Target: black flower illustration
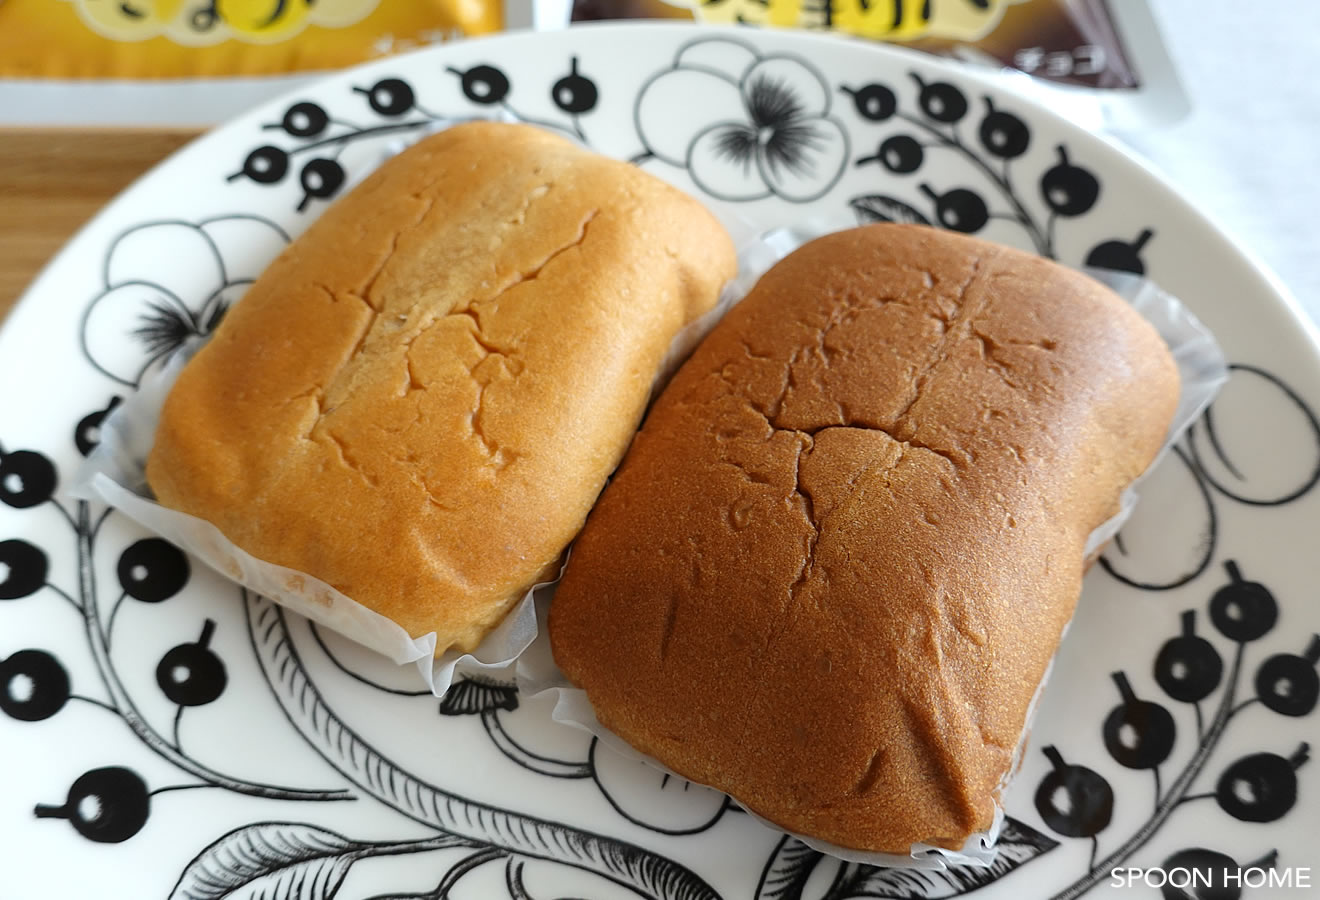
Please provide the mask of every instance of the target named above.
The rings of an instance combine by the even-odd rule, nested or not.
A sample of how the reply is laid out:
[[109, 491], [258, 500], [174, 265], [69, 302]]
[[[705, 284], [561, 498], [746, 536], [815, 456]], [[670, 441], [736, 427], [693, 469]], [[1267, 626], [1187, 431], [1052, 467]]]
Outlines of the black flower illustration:
[[116, 239], [107, 254], [102, 275], [103, 290], [88, 307], [81, 322], [81, 343], [88, 360], [101, 372], [124, 385], [135, 386], [149, 369], [159, 364], [191, 338], [208, 335], [219, 323], [229, 307], [290, 239], [279, 226], [255, 215], [223, 216], [199, 222], [163, 221], [146, 223], [131, 228]]
[[[792, 202], [808, 202], [822, 197], [839, 180], [849, 155], [848, 137], [842, 125], [830, 116], [831, 91], [822, 76], [803, 61], [787, 55], [761, 55], [740, 42], [719, 38], [693, 42], [680, 51], [673, 67], [652, 78], [640, 92], [635, 110], [638, 130], [650, 156], [687, 168], [694, 182], [712, 197], [743, 202], [773, 196]], [[692, 115], [691, 97], [702, 97], [701, 115]]]

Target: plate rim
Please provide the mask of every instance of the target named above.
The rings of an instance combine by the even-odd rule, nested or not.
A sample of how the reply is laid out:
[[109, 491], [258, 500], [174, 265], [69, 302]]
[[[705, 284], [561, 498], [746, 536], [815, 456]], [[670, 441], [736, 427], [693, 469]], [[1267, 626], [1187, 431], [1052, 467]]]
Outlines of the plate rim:
[[515, 30], [428, 46], [314, 75], [209, 128], [150, 167], [112, 197], [62, 243], [18, 297], [0, 326], [0, 334], [7, 334], [24, 315], [24, 311], [84, 236], [107, 221], [151, 180], [184, 157], [255, 119], [259, 110], [283, 104], [339, 78], [392, 61], [410, 61], [429, 56], [440, 56], [476, 45], [565, 39], [566, 34], [609, 32], [624, 34], [667, 33], [717, 37], [767, 35], [774, 40], [818, 46], [848, 46], [861, 52], [947, 73], [990, 91], [1010, 96], [1066, 133], [1070, 140], [1097, 143], [1164, 192], [1162, 203], [1189, 216], [1251, 273], [1299, 330], [1310, 353], [1309, 362], [1320, 372], [1320, 323], [1312, 319], [1288, 285], [1264, 261], [1256, 250], [1239, 242], [1228, 228], [1206, 212], [1195, 199], [1187, 197], [1151, 162], [1110, 134], [1091, 130], [1040, 99], [1040, 94], [1015, 90], [1014, 80], [902, 46], [785, 28], [767, 29], [664, 21], [584, 22], [552, 31]]

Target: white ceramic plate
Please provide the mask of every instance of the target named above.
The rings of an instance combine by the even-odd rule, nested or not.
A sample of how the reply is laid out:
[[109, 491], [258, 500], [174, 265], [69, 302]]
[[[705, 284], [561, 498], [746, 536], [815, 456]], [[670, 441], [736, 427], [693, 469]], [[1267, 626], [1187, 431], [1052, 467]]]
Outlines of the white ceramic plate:
[[[567, 897], [752, 898], [944, 897], [979, 889], [988, 897], [1069, 897], [1109, 887], [1113, 867], [1272, 863], [1277, 877], [1303, 878], [1320, 824], [1320, 767], [1301, 765], [1316, 728], [1320, 561], [1320, 362], [1313, 339], [1277, 285], [1159, 181], [1115, 149], [1003, 91], [925, 57], [798, 34], [613, 26], [467, 42], [350, 70], [260, 108], [184, 149], [127, 192], [77, 236], [39, 279], [0, 334], [0, 794], [0, 893], [7, 897], [204, 898]], [[768, 226], [820, 215], [926, 220], [1081, 263], [1140, 268], [1184, 299], [1218, 335], [1236, 369], [1220, 399], [1149, 481], [1142, 507], [1089, 579], [1008, 804], [1000, 861], [993, 869], [924, 873], [842, 866], [754, 823], [719, 796], [617, 759], [506, 686], [466, 681], [441, 702], [422, 694], [410, 674], [241, 592], [124, 520], [61, 494], [106, 407], [131, 391], [146, 367], [190, 334], [206, 332], [276, 252], [400, 141], [425, 131], [436, 118], [507, 114], [568, 133], [697, 193], [717, 209]]]

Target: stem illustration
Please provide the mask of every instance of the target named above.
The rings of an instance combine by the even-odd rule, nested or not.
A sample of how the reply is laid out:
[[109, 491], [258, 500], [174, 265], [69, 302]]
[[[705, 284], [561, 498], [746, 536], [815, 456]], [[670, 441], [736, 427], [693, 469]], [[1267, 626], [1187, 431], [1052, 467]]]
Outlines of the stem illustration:
[[918, 128], [939, 142], [941, 146], [955, 150], [972, 163], [999, 189], [1001, 194], [1013, 209], [1014, 219], [1028, 233], [1038, 254], [1053, 259], [1054, 255], [1052, 241], [1017, 198], [1006, 174], [997, 173], [990, 165], [977, 154], [969, 150], [956, 136], [949, 135], [917, 116], [897, 111], [896, 117]]
[[213, 770], [186, 755], [155, 731], [142, 716], [120, 680], [111, 660], [105, 632], [102, 627], [97, 597], [92, 548], [93, 529], [90, 517], [90, 507], [87, 501], [79, 501], [77, 520], [79, 596], [87, 640], [95, 665], [108, 693], [113, 710], [148, 748], [177, 767], [211, 784], [240, 794], [280, 800], [355, 800], [355, 795], [349, 790], [326, 790], [294, 789], [238, 779]]
[[1093, 865], [1085, 876], [1055, 895], [1051, 900], [1073, 900], [1090, 890], [1106, 878], [1112, 869], [1146, 844], [1185, 799], [1187, 792], [1210, 758], [1234, 712], [1234, 703], [1243, 654], [1244, 645], [1239, 643], [1222, 699], [1214, 718], [1190, 761], [1170, 786], [1150, 819], [1145, 823], [1125, 842], [1098, 863]]

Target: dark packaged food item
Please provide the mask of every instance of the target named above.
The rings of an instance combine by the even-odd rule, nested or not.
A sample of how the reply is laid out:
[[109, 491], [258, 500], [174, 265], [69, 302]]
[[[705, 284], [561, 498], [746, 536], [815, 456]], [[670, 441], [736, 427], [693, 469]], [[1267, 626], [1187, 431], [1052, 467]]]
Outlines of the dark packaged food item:
[[576, 0], [573, 20], [620, 18], [669, 18], [715, 24], [797, 28], [900, 44], [918, 50], [1026, 75], [1057, 90], [1039, 91], [1024, 79], [1022, 87], [1079, 118], [1098, 118], [1097, 124], [1118, 128], [1172, 121], [1187, 113], [1188, 105], [1146, 2], [1134, 0], [1118, 3], [1107, 0]]

